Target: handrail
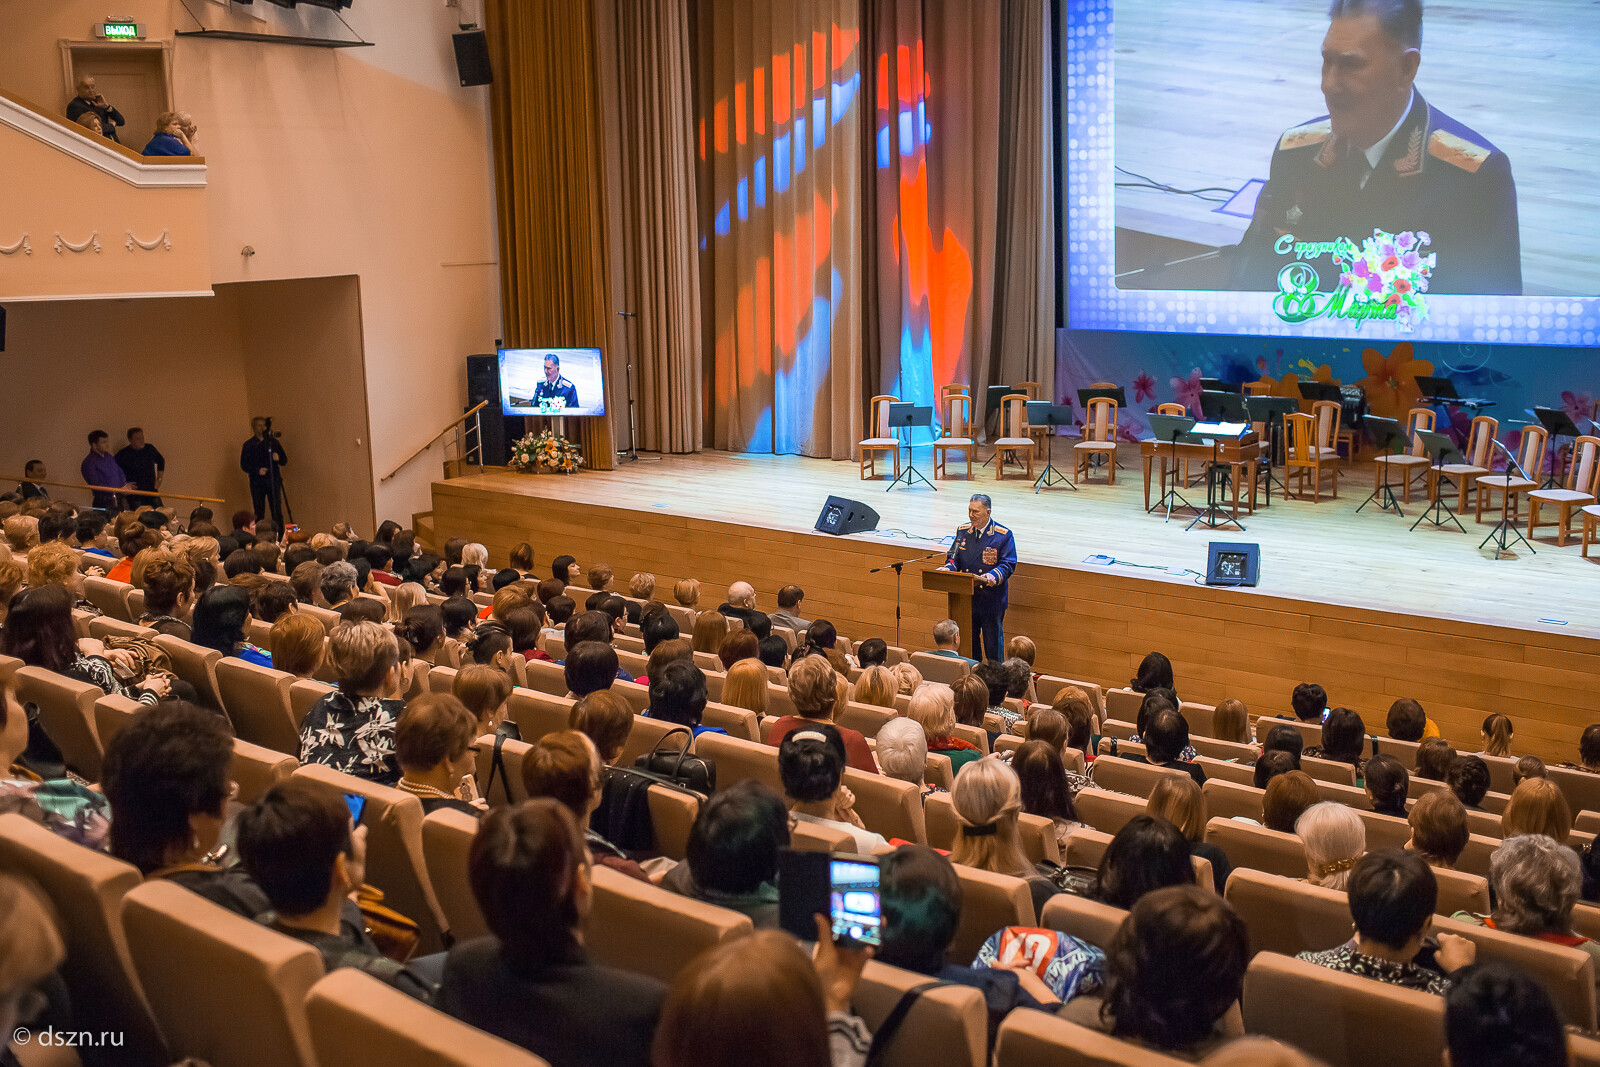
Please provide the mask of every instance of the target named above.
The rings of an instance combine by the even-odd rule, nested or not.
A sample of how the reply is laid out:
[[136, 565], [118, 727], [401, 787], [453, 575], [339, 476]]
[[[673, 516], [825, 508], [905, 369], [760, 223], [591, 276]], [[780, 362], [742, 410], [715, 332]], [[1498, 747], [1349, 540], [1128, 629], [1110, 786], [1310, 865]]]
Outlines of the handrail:
[[437, 434], [426, 443], [411, 454], [391, 471], [379, 479], [381, 483], [394, 477], [404, 467], [427, 451], [444, 436], [454, 430], [456, 426], [474, 415], [490, 403], [486, 400], [479, 403], [453, 420]]
[[191, 165], [205, 166], [205, 158], [199, 155], [163, 157], [159, 156], [147, 157], [138, 151], [120, 143], [103, 137], [97, 139], [88, 131], [63, 115], [16, 93], [0, 89], [0, 99], [5, 99], [36, 116], [85, 139], [90, 143], [124, 157], [131, 162], [144, 165], [163, 167]]
[[160, 489], [153, 491], [131, 490], [120, 487], [99, 486], [82, 483], [67, 483], [22, 477], [22, 478], [0, 478], [0, 481], [12, 481], [74, 489], [83, 489], [125, 496], [157, 496], [211, 503], [226, 504], [226, 499], [176, 493]]

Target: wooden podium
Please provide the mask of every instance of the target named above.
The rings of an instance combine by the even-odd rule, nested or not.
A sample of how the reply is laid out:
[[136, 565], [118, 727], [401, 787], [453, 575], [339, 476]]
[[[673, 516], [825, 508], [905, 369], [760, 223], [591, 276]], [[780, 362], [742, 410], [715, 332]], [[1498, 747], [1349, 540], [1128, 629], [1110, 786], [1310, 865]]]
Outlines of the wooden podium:
[[971, 628], [973, 591], [976, 584], [976, 576], [969, 573], [931, 569], [922, 571], [922, 583], [925, 590], [947, 593], [948, 600], [948, 617], [959, 625], [960, 638], [959, 648], [961, 655], [972, 659], [972, 641]]

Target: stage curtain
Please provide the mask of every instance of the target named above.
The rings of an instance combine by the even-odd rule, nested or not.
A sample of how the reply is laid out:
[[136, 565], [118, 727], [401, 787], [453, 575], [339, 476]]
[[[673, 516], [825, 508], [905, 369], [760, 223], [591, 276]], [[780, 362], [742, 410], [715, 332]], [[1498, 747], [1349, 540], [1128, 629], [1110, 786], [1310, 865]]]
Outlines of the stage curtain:
[[699, 227], [707, 438], [715, 449], [850, 458], [861, 435], [865, 404], [862, 363], [860, 160], [861, 91], [860, 0], [698, 0], [695, 30]]
[[1034, 381], [1041, 383], [1040, 399], [1054, 399], [1055, 366], [1054, 201], [1052, 147], [1053, 111], [1050, 59], [1050, 0], [1008, 0], [1001, 7], [1001, 64], [998, 213], [992, 358], [995, 384]]
[[991, 365], [1000, 113], [1001, 29], [996, 6], [957, 0], [865, 0], [871, 29], [873, 129], [868, 157], [872, 168], [873, 263], [876, 306], [876, 387], [910, 401], [933, 405], [942, 384], [970, 383], [981, 405], [982, 390], [998, 373]]
[[[617, 388], [611, 331], [614, 318], [610, 306], [598, 96], [592, 0], [485, 0], [486, 24], [494, 74], [491, 99], [502, 288], [502, 315], [506, 344], [598, 347], [607, 355], [607, 411], [615, 419], [624, 390]], [[576, 419], [585, 461], [592, 469], [611, 469], [616, 464], [610, 418]]]
[[637, 316], [619, 329], [631, 329], [640, 448], [680, 454], [700, 450], [703, 441], [701, 381], [701, 304], [696, 216], [693, 93], [690, 47], [690, 15], [687, 0], [601, 0], [614, 3], [624, 196], [622, 218], [626, 308]]

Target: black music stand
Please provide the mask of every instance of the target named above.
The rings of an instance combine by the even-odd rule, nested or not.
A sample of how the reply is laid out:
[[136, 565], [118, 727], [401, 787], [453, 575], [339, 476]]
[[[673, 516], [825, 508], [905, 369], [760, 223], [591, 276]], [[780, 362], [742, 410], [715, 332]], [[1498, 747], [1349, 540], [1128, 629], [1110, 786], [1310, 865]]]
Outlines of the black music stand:
[[1286, 487], [1276, 477], [1273, 471], [1274, 463], [1281, 463], [1284, 457], [1284, 415], [1299, 411], [1299, 401], [1293, 398], [1269, 396], [1246, 396], [1245, 401], [1250, 421], [1263, 423], [1267, 427], [1268, 446], [1267, 453], [1266, 506], [1270, 507], [1272, 486], [1276, 482], [1280, 491], [1286, 494]]
[[1232, 384], [1216, 378], [1200, 378], [1201, 389], [1205, 391], [1212, 391], [1236, 393], [1242, 393], [1242, 386], [1238, 384]]
[[1246, 404], [1246, 398], [1237, 392], [1203, 389], [1200, 395], [1201, 408], [1206, 421], [1252, 422]]
[[915, 427], [932, 427], [932, 406], [921, 406], [906, 402], [893, 402], [889, 404], [888, 425], [898, 438], [900, 430], [906, 431], [907, 466], [884, 491], [889, 492], [904, 479], [905, 488], [912, 488], [918, 481], [937, 492], [936, 487], [914, 467], [914, 444], [911, 433]]
[[1029, 427], [1042, 426], [1050, 427], [1047, 436], [1047, 460], [1045, 468], [1035, 481], [1036, 495], [1042, 488], [1064, 485], [1076, 492], [1077, 486], [1065, 475], [1054, 467], [1051, 461], [1053, 441], [1057, 427], [1074, 425], [1075, 413], [1071, 405], [1054, 405], [1047, 401], [1028, 401], [1025, 405]]
[[1536, 407], [1531, 410], [1535, 416], [1548, 433], [1550, 442], [1551, 468], [1550, 476], [1540, 488], [1545, 489], [1561, 487], [1556, 477], [1557, 458], [1559, 451], [1556, 438], [1564, 436], [1575, 440], [1582, 433], [1564, 409]]
[[1509, 504], [1512, 495], [1509, 483], [1513, 469], [1527, 482], [1537, 482], [1537, 471], [1530, 474], [1522, 468], [1516, 456], [1500, 441], [1491, 437], [1491, 444], [1506, 456], [1507, 464], [1505, 475], [1507, 483], [1503, 488], [1501, 517], [1495, 528], [1479, 545], [1479, 551], [1491, 542], [1495, 542], [1496, 550], [1493, 559], [1497, 561], [1510, 552], [1510, 543], [1513, 538], [1527, 547], [1531, 554], [1537, 554], [1530, 542], [1521, 534], [1517, 524], [1510, 519]]
[[1450, 378], [1420, 375], [1414, 378], [1423, 400], [1442, 404], [1462, 399]]
[[1332, 383], [1316, 381], [1299, 381], [1297, 385], [1302, 398], [1310, 402], [1329, 401], [1342, 404], [1343, 396], [1340, 386]]
[[1416, 437], [1423, 442], [1425, 449], [1435, 468], [1434, 499], [1432, 506], [1426, 510], [1412, 526], [1412, 531], [1425, 521], [1438, 528], [1446, 527], [1446, 518], [1464, 533], [1464, 528], [1451, 508], [1445, 502], [1444, 483], [1446, 479], [1442, 472], [1442, 468], [1446, 461], [1463, 462], [1464, 458], [1455, 444], [1447, 435], [1431, 431], [1417, 430]]
[[[1189, 530], [1201, 524], [1212, 530], [1225, 526], [1236, 526], [1241, 533], [1246, 529], [1238, 519], [1222, 508], [1219, 493], [1221, 484], [1226, 478], [1226, 472], [1222, 471], [1219, 459], [1220, 440], [1225, 440], [1227, 428], [1221, 423], [1197, 423], [1188, 434], [1191, 439], [1209, 440], [1213, 449], [1213, 456], [1207, 474], [1207, 505], [1185, 529]], [[1247, 424], [1238, 430], [1235, 440], [1250, 429]]]
[[[1402, 451], [1409, 437], [1397, 420], [1368, 415], [1364, 423], [1373, 437], [1375, 448], [1380, 454], [1391, 449], [1397, 454]], [[1380, 505], [1380, 511], [1392, 510], [1403, 518], [1403, 513], [1389, 483], [1390, 464], [1385, 462], [1383, 480], [1357, 509], [1358, 514], [1367, 504], [1377, 501]]]
[[[1168, 488], [1150, 511], [1158, 510], [1164, 507], [1166, 512], [1165, 521], [1170, 521], [1172, 508], [1176, 506], [1190, 508], [1195, 507], [1178, 492], [1181, 481], [1175, 444], [1195, 426], [1197, 420], [1190, 416], [1165, 415], [1150, 413], [1147, 418], [1158, 443], [1173, 446], [1170, 456], [1174, 467], [1172, 480]], [[1156, 458], [1164, 463], [1158, 447]]]
[[[1089, 402], [1094, 399], [1100, 398], [1113, 399], [1117, 404], [1119, 411], [1126, 409], [1126, 395], [1122, 386], [1111, 387], [1078, 389], [1077, 394], [1078, 402], [1084, 413], [1084, 425], [1087, 426]], [[1091, 459], [1096, 467], [1102, 462], [1102, 453], [1092, 453]], [[1109, 457], [1109, 462], [1116, 463], [1115, 454]]]

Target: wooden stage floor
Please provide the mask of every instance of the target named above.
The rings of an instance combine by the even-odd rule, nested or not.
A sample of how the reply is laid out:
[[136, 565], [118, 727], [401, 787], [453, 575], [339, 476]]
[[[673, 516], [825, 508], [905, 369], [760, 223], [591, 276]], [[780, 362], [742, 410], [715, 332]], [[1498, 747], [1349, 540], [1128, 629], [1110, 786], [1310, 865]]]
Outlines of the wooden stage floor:
[[[963, 522], [970, 493], [990, 493], [996, 519], [1015, 530], [1021, 564], [1013, 580], [1007, 633], [1028, 633], [1040, 646], [1040, 668], [1113, 686], [1124, 684], [1143, 653], [1156, 648], [1174, 658], [1183, 697], [1208, 701], [1230, 696], [1281, 709], [1296, 681], [1316, 681], [1378, 726], [1394, 697], [1414, 695], [1473, 752], [1483, 714], [1497, 710], [1541, 720], [1517, 731], [1561, 745], [1561, 759], [1597, 711], [1591, 687], [1600, 665], [1600, 559], [1582, 561], [1575, 541], [1559, 549], [1542, 529], [1536, 552], [1497, 561], [1476, 546], [1492, 527], [1465, 519], [1466, 532], [1408, 528], [1423, 509], [1415, 498], [1402, 517], [1357, 507], [1373, 488], [1371, 463], [1343, 467], [1338, 500], [1281, 500], [1241, 519], [1247, 529], [1185, 530], [1190, 514], [1145, 514], [1140, 462], [1132, 446], [1124, 446], [1116, 486], [1101, 481], [1038, 493], [1021, 478], [997, 483], [988, 467], [971, 482], [941, 481], [938, 489], [884, 491], [888, 481], [860, 482], [855, 463], [713, 452], [687, 457], [646, 457], [617, 470], [566, 477], [487, 473], [434, 483], [435, 530], [482, 541], [498, 564], [521, 539], [534, 543], [539, 567], [561, 552], [614, 565], [621, 586], [636, 568], [655, 572], [663, 596], [677, 577], [697, 577], [706, 585], [702, 602], [715, 606], [732, 580], [750, 580], [769, 611], [777, 588], [791, 580], [807, 588], [806, 618], [829, 617], [850, 637], [893, 636], [896, 596], [893, 574], [869, 575], [870, 568], [931, 552]], [[1191, 572], [1203, 572], [1211, 540], [1257, 542], [1261, 547], [1261, 585], [1255, 589], [1208, 589]], [[829, 494], [864, 500], [882, 516], [876, 532], [835, 539], [811, 530]], [[902, 594], [904, 644], [925, 648], [931, 623], [943, 616], [942, 597], [921, 590], [916, 567], [907, 567]], [[1109, 568], [1082, 562], [1096, 553], [1119, 561]], [[1203, 486], [1184, 493], [1203, 502]]]

